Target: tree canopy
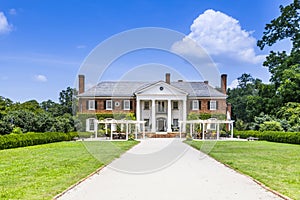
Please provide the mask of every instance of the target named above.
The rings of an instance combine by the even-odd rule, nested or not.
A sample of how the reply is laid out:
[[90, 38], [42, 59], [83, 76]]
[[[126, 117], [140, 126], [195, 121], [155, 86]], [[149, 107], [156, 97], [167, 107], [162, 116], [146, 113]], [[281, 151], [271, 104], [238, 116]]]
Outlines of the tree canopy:
[[292, 47], [291, 51], [287, 53], [287, 51], [277, 52], [271, 51], [262, 65], [268, 68], [271, 75], [269, 84], [262, 83], [261, 80], [253, 78], [250, 74], [243, 74], [238, 78], [239, 84], [237, 88], [228, 90], [228, 102], [232, 103], [232, 108], [233, 118], [237, 120], [236, 125], [241, 129], [255, 129], [266, 130], [272, 127], [277, 130], [299, 131], [299, 126], [300, 118], [299, 114], [300, 98], [300, 5], [299, 0], [295, 0], [289, 5], [285, 6], [280, 6], [281, 15], [273, 20], [265, 26], [265, 30], [261, 40], [258, 40], [257, 44], [262, 50], [267, 46], [271, 46], [283, 39], [290, 40]]

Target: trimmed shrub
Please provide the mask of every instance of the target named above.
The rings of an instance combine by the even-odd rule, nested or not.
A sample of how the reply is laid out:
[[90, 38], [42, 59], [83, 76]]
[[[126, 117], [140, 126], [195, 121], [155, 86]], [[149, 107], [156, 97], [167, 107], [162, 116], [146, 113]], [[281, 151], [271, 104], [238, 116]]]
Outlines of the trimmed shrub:
[[64, 141], [69, 141], [78, 136], [77, 132], [66, 133], [54, 132], [38, 133], [28, 132], [30, 133], [20, 134], [13, 134], [13, 133], [8, 135], [0, 136], [0, 149], [5, 149], [21, 147], [36, 145], [50, 143]]
[[267, 121], [263, 122], [261, 125], [260, 123], [260, 127], [259, 131], [283, 131], [283, 129], [280, 123], [281, 122], [273, 121]]
[[251, 137], [255, 137], [260, 139], [258, 140], [264, 140], [274, 142], [285, 143], [296, 144], [300, 144], [300, 132], [290, 132], [272, 131], [262, 131], [264, 132], [251, 130], [249, 131], [235, 131], [234, 134], [235, 137], [239, 136], [241, 138], [245, 139]]

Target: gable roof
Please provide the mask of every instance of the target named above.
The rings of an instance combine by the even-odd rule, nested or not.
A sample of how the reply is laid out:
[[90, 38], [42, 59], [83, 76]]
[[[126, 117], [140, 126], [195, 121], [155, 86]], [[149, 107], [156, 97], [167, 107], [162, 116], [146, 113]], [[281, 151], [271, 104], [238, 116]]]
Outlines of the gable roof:
[[171, 84], [169, 84], [164, 81], [158, 81], [156, 82], [155, 82], [151, 84], [146, 84], [142, 87], [138, 89], [135, 93], [136, 94], [140, 94], [159, 85], [166, 87], [167, 87], [171, 90], [175, 91], [184, 95], [188, 95], [189, 94], [185, 91], [177, 87], [175, 87]]
[[[164, 81], [152, 82], [147, 82], [125, 81], [107, 81], [99, 83], [95, 86], [89, 89], [83, 93], [78, 95], [78, 97], [134, 97], [136, 92], [143, 90], [156, 84]], [[171, 82], [170, 85], [181, 91], [185, 92], [188, 96], [193, 97], [222, 97], [226, 98], [226, 94], [221, 93], [221, 92], [207, 84], [202, 82]]]

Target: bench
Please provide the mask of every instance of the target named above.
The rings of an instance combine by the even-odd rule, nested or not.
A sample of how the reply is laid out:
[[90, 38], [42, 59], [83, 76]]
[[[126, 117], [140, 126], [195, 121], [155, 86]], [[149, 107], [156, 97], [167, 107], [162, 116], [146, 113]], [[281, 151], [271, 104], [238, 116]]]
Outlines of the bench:
[[247, 139], [248, 141], [252, 141], [259, 140], [259, 138], [252, 137], [248, 137]]

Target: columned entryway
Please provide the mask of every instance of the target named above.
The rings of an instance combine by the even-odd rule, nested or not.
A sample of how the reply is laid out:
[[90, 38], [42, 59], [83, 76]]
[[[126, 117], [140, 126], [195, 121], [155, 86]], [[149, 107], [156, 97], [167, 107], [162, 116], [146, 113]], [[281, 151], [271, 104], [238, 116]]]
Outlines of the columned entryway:
[[136, 108], [136, 121], [146, 121], [146, 131], [154, 133], [168, 133], [180, 130], [178, 122], [181, 121], [185, 121], [187, 116], [187, 110], [186, 99], [171, 98], [167, 99], [169, 97], [151, 98], [145, 98], [137, 97]]
[[175, 131], [179, 131], [179, 121], [185, 121], [187, 117], [187, 97], [188, 93], [170, 85], [171, 84], [161, 81], [142, 89], [135, 93], [136, 97], [136, 121], [145, 121], [146, 131], [153, 133], [170, 133]]

